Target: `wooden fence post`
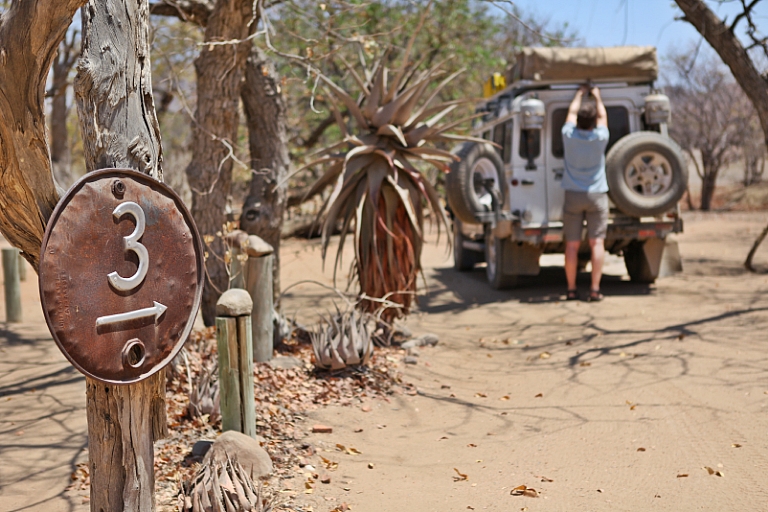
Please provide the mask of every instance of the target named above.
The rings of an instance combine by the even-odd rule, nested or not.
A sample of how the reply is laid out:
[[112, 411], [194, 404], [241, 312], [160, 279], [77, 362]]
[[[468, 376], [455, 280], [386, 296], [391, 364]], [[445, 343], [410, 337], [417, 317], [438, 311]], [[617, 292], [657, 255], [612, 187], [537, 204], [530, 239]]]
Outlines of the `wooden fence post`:
[[274, 317], [273, 280], [274, 248], [258, 236], [248, 235], [242, 231], [236, 231], [227, 236], [231, 252], [230, 288], [243, 288], [249, 293], [253, 301], [253, 311], [251, 318], [254, 362], [266, 362], [272, 359], [274, 345]]
[[2, 260], [4, 279], [6, 314], [6, 322], [13, 323], [20, 323], [22, 319], [21, 294], [20, 287], [19, 264], [19, 251], [15, 248], [2, 248]]
[[27, 278], [27, 263], [23, 256], [22, 256], [20, 250], [18, 254], [19, 277], [21, 282], [26, 282]]
[[244, 274], [245, 288], [252, 297], [254, 304], [252, 319], [253, 361], [258, 362], [266, 362], [272, 359], [274, 344], [273, 268], [274, 262], [274, 248], [258, 236], [250, 234], [246, 251], [248, 259], [245, 264]]
[[219, 298], [216, 308], [216, 324], [222, 425], [222, 431], [234, 430], [255, 438], [255, 414], [251, 318], [254, 303], [246, 290], [234, 288], [227, 291]]

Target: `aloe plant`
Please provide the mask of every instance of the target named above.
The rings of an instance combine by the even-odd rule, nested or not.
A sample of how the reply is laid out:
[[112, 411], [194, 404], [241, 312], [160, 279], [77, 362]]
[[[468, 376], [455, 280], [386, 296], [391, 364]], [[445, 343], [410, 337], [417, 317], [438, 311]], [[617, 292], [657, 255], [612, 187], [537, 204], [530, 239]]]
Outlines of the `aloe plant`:
[[315, 359], [315, 366], [320, 369], [327, 370], [339, 370], [347, 367], [366, 364], [373, 352], [373, 342], [366, 314], [362, 314], [354, 309], [349, 309], [343, 313], [337, 310], [337, 314], [323, 319], [318, 329], [310, 333]]
[[[408, 60], [414, 41], [410, 39], [400, 65], [392, 74], [385, 65], [387, 53], [360, 74], [348, 63], [344, 63], [360, 90], [360, 102], [325, 76], [321, 77], [329, 94], [331, 109], [344, 138], [338, 143], [315, 154], [319, 158], [306, 166], [322, 164], [329, 166], [304, 197], [311, 197], [333, 184], [333, 190], [322, 208], [322, 255], [325, 260], [330, 235], [340, 223], [341, 230], [334, 270], [334, 279], [346, 237], [352, 232], [355, 244], [355, 276], [359, 282], [362, 308], [370, 312], [379, 311], [380, 318], [388, 322], [408, 313], [416, 290], [424, 237], [424, 207], [431, 209], [438, 222], [438, 237], [441, 224], [448, 225], [436, 190], [415, 165], [414, 161], [423, 161], [447, 172], [447, 164], [458, 158], [449, 152], [429, 144], [477, 139], [447, 133], [472, 117], [448, 123], [441, 122], [461, 104], [472, 100], [436, 102], [442, 89], [462, 71], [446, 73], [440, 64], [419, 72], [420, 62], [412, 63]], [[340, 111], [340, 104], [348, 110], [356, 128], [356, 133], [350, 133]]]
[[215, 512], [219, 511], [236, 512], [246, 511], [259, 512], [270, 512], [272, 508], [271, 503], [263, 499], [259, 488], [238, 462], [227, 457], [226, 461], [215, 461], [202, 465], [191, 482], [185, 482], [181, 487], [178, 497], [178, 509], [182, 512]]

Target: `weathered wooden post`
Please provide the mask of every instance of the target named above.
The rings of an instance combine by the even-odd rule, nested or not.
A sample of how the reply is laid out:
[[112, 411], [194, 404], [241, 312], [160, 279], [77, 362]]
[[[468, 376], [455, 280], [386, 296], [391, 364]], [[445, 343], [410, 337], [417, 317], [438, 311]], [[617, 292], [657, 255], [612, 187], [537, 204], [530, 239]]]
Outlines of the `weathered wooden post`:
[[23, 256], [22, 256], [20, 250], [18, 253], [18, 257], [19, 277], [21, 282], [26, 282], [27, 276], [27, 263]]
[[274, 248], [258, 236], [250, 235], [238, 230], [230, 234], [227, 241], [232, 252], [230, 277], [230, 287], [235, 288], [243, 288], [251, 295], [254, 304], [252, 317], [253, 362], [266, 362], [272, 359], [274, 344], [274, 315], [273, 282]]
[[254, 304], [249, 294], [244, 289], [232, 288], [220, 296], [216, 308], [216, 321], [222, 426], [222, 431], [233, 430], [255, 438], [255, 415], [251, 317]]
[[258, 236], [252, 235], [248, 237], [246, 252], [248, 259], [245, 263], [245, 269], [244, 273], [245, 287], [253, 299], [254, 305], [252, 316], [253, 362], [266, 362], [272, 359], [274, 344], [274, 315], [273, 292], [273, 277], [274, 251], [273, 247]]
[[2, 248], [2, 261], [4, 278], [5, 298], [6, 322], [13, 323], [20, 323], [22, 319], [21, 294], [20, 287], [19, 264], [19, 251], [15, 248]]

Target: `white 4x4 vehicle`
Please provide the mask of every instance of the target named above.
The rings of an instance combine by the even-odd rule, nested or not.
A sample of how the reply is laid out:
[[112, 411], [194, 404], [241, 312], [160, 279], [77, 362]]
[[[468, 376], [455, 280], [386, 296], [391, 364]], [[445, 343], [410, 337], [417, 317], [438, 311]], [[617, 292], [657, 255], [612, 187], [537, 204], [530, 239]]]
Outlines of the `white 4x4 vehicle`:
[[[561, 129], [576, 88], [589, 81], [598, 87], [607, 110], [610, 139], [607, 147], [606, 168], [611, 204], [605, 247], [611, 254], [623, 254], [631, 281], [651, 283], [658, 277], [663, 265], [677, 271], [679, 260], [676, 243], [666, 240], [668, 234], [683, 231], [677, 203], [687, 189], [688, 171], [681, 149], [666, 135], [670, 111], [669, 99], [652, 88], [658, 69], [654, 47], [617, 47], [609, 48], [526, 48], [519, 54], [508, 85], [476, 107], [483, 115], [473, 126], [473, 135], [494, 143], [466, 142], [453, 151], [461, 160], [453, 164], [446, 180], [447, 201], [454, 221], [454, 267], [464, 271], [485, 260], [488, 280], [494, 288], [511, 287], [520, 275], [539, 275], [539, 259], [542, 253], [563, 253], [562, 214], [564, 191], [561, 186], [564, 167]], [[589, 259], [589, 247], [585, 239], [578, 255], [583, 266]]]

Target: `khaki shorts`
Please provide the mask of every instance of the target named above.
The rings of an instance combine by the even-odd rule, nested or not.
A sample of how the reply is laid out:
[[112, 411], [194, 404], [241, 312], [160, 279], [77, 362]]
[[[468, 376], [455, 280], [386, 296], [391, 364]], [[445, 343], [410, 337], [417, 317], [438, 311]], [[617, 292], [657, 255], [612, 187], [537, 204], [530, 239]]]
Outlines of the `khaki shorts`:
[[566, 241], [580, 241], [582, 237], [583, 221], [586, 217], [588, 235], [588, 239], [605, 239], [608, 221], [609, 206], [607, 193], [591, 193], [566, 190], [563, 211], [563, 233]]

